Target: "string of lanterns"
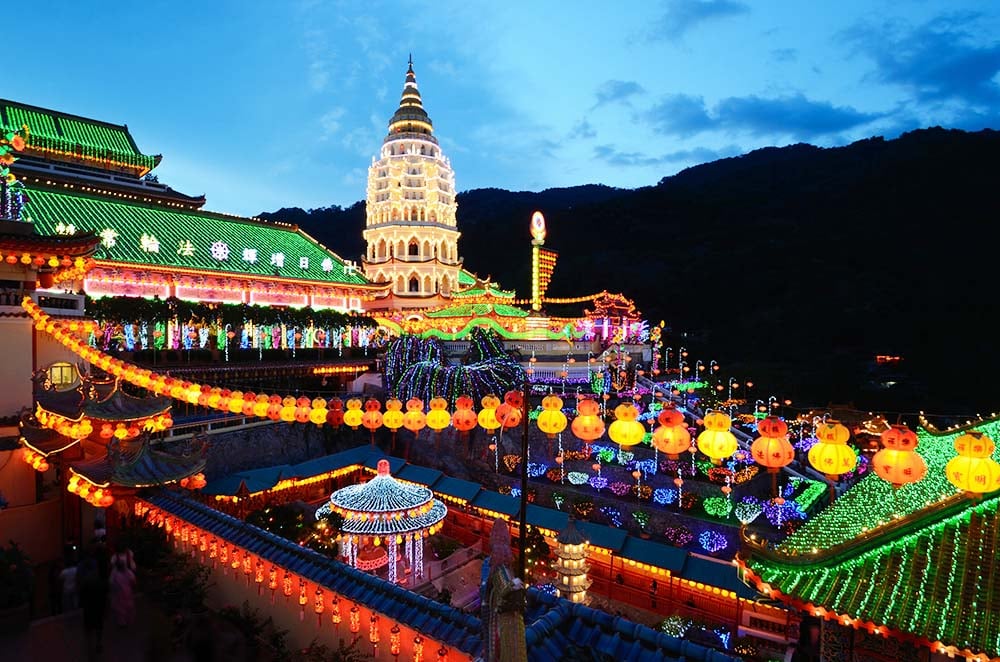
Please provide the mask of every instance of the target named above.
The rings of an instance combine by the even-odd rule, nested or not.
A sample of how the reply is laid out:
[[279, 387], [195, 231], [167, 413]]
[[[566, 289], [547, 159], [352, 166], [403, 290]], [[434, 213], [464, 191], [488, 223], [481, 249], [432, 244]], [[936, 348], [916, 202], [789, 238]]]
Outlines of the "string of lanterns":
[[[438, 433], [451, 425], [462, 434], [471, 431], [473, 414], [478, 425], [491, 435], [501, 428], [513, 428], [520, 424], [523, 395], [517, 391], [509, 391], [502, 401], [494, 395], [483, 396], [479, 413], [473, 412], [471, 399], [464, 395], [456, 400], [456, 413], [462, 412], [460, 425], [456, 425], [444, 397], [433, 397], [426, 415], [420, 398], [410, 398], [400, 421], [400, 400], [390, 399], [385, 406], [391, 425], [387, 425], [378, 400], [349, 399], [346, 411], [341, 400], [246, 393], [174, 379], [121, 361], [87, 345], [46, 313], [28, 297], [21, 304], [35, 322], [36, 328], [50, 334], [81, 358], [122, 379], [160, 395], [214, 409], [286, 422], [312, 423], [318, 426], [346, 424], [355, 430], [363, 426], [373, 435], [382, 425], [395, 432], [401, 426], [416, 434], [426, 426]], [[874, 471], [895, 486], [919, 481], [926, 473], [926, 465], [915, 451], [916, 435], [903, 426], [893, 426], [881, 435], [885, 448], [876, 455]], [[817, 424], [815, 432], [818, 442], [808, 451], [808, 463], [833, 482], [856, 468], [858, 455], [848, 443], [851, 430], [836, 420], [828, 419]], [[1000, 465], [988, 457], [968, 456], [972, 449], [986, 446], [963, 441], [954, 470], [948, 472], [949, 480], [964, 492], [981, 493], [1000, 489]], [[786, 426], [776, 417], [768, 417], [758, 423], [759, 436], [751, 453], [757, 463], [774, 472], [791, 462]], [[718, 465], [736, 451], [739, 445], [731, 430], [732, 418], [721, 412], [710, 412], [703, 417], [704, 430], [697, 437], [697, 449]], [[659, 419], [660, 426], [652, 434], [654, 449], [678, 457], [686, 440], [683, 414], [665, 409]], [[574, 436], [588, 445], [605, 434], [605, 426], [598, 401], [582, 397], [577, 404], [577, 415], [569, 426]], [[609, 436], [623, 447], [635, 445], [645, 439], [645, 429], [637, 419], [638, 412], [632, 403], [623, 403], [614, 408], [615, 420], [608, 428]], [[565, 427], [561, 398], [547, 395], [536, 424], [546, 435], [558, 435]]]
[[[316, 618], [316, 628], [323, 628], [323, 613], [329, 613], [331, 625], [338, 631], [343, 620], [340, 596], [317, 583], [311, 583], [301, 576], [297, 576], [237, 545], [215, 536], [207, 531], [144, 501], [136, 500], [134, 508], [135, 514], [153, 525], [163, 529], [173, 544], [205, 566], [220, 568], [227, 577], [232, 570], [232, 578], [250, 588], [255, 584], [258, 596], [262, 595], [265, 586], [270, 592], [270, 603], [274, 604], [279, 588], [287, 603], [292, 603], [292, 595], [296, 595], [299, 608], [299, 619], [304, 621], [306, 608], [310, 606]], [[381, 616], [372, 609], [369, 618], [368, 641], [376, 647], [381, 638]], [[348, 612], [350, 633], [356, 637], [361, 632], [361, 611], [357, 603], [352, 603]], [[401, 629], [398, 622], [394, 622], [389, 632], [390, 654], [398, 656], [401, 651]], [[425, 640], [419, 633], [415, 633], [412, 641], [413, 661], [422, 660]], [[448, 649], [442, 645], [438, 651], [438, 660], [448, 660]]]

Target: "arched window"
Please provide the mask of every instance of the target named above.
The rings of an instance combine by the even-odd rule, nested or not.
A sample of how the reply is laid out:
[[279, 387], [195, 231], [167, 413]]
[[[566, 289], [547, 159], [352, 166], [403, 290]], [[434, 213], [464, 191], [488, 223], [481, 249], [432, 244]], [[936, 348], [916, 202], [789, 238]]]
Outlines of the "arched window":
[[78, 374], [75, 366], [67, 362], [58, 362], [50, 365], [48, 369], [48, 376], [56, 390], [62, 391], [71, 389], [75, 386], [78, 380]]
[[433, 282], [430, 275], [426, 275], [424, 278], [424, 291], [429, 293], [433, 291]]
[[420, 289], [418, 277], [414, 276], [410, 278], [409, 283], [408, 291], [411, 293], [419, 293]]
[[441, 283], [441, 292], [444, 294], [450, 294], [451, 288], [450, 278], [447, 275], [442, 278]]
[[403, 293], [405, 290], [405, 280], [403, 276], [399, 275], [396, 280], [396, 284], [395, 291], [398, 293]]
[[430, 212], [429, 219], [432, 223], [437, 221], [437, 216], [435, 211], [431, 210]]
[[419, 245], [416, 239], [411, 239], [408, 245], [407, 256], [420, 256], [420, 250]]
[[443, 239], [440, 244], [439, 251], [439, 258], [443, 260], [450, 260], [451, 258], [448, 249], [448, 245]]
[[399, 210], [395, 208], [393, 208], [392, 213], [392, 220], [395, 221], [401, 220], [399, 218]]
[[423, 256], [428, 257], [432, 257], [432, 251], [431, 246], [429, 241], [425, 240], [423, 243]]
[[387, 248], [386, 243], [384, 239], [380, 239], [375, 252], [375, 256], [379, 258], [385, 258], [387, 255]]

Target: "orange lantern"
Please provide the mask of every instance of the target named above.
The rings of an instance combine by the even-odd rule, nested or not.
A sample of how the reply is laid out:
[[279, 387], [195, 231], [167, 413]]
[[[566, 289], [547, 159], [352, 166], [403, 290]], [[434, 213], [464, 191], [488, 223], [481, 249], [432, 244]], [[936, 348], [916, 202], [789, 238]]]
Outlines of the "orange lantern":
[[959, 436], [953, 444], [960, 456], [950, 459], [945, 468], [946, 477], [956, 487], [974, 498], [1000, 489], [1000, 465], [991, 456], [995, 447], [991, 439], [976, 430]]
[[700, 451], [711, 459], [714, 464], [720, 465], [722, 460], [729, 457], [737, 450], [738, 444], [736, 437], [729, 430], [731, 423], [731, 417], [721, 412], [712, 412], [705, 415], [704, 420], [705, 430], [697, 436], [697, 446]]
[[918, 482], [926, 475], [927, 467], [925, 461], [915, 450], [918, 441], [916, 434], [904, 426], [894, 425], [880, 435], [884, 448], [875, 454], [872, 460], [872, 465], [877, 475], [897, 489], [904, 484]]
[[423, 411], [423, 402], [417, 398], [411, 398], [406, 403], [406, 412], [403, 418], [403, 427], [417, 435], [426, 425], [426, 417]]
[[751, 452], [754, 459], [757, 463], [766, 468], [769, 473], [777, 473], [781, 467], [788, 465], [794, 459], [795, 451], [787, 436], [787, 424], [776, 416], [768, 416], [757, 423], [757, 430], [760, 435], [751, 446]]
[[472, 409], [474, 405], [473, 399], [467, 395], [461, 395], [456, 401], [456, 410], [452, 416], [452, 425], [461, 433], [466, 434], [476, 427], [478, 423], [478, 418], [476, 414]]
[[496, 408], [495, 413], [496, 419], [504, 429], [509, 429], [516, 428], [520, 423], [522, 419], [522, 413], [520, 408], [514, 406], [507, 402], [504, 402]]
[[391, 398], [386, 401], [385, 405], [386, 411], [383, 416], [383, 425], [394, 433], [403, 426], [404, 416], [402, 412], [403, 403], [399, 399]]
[[566, 428], [568, 423], [567, 418], [562, 411], [563, 401], [558, 395], [551, 394], [542, 399], [542, 411], [539, 415], [537, 421], [538, 428], [551, 439], [554, 438]]
[[376, 399], [370, 398], [365, 402], [364, 407], [365, 411], [362, 416], [362, 425], [372, 433], [382, 426], [383, 418], [380, 411], [381, 405]]
[[846, 443], [850, 436], [850, 431], [836, 420], [830, 419], [818, 425], [816, 432], [819, 441], [809, 450], [808, 459], [811, 465], [818, 471], [824, 474], [828, 479], [836, 481], [840, 475], [852, 471], [857, 463], [857, 456], [854, 450]]
[[652, 442], [656, 449], [666, 454], [669, 459], [677, 460], [681, 454], [689, 449], [691, 438], [683, 414], [675, 409], [663, 409], [656, 418], [660, 424], [653, 433]]
[[447, 400], [442, 397], [435, 397], [430, 400], [429, 405], [430, 410], [427, 414], [426, 419], [427, 426], [438, 433], [450, 425], [451, 421], [451, 416], [447, 409], [448, 404]]
[[605, 424], [599, 415], [600, 406], [594, 399], [580, 399], [577, 405], [577, 415], [571, 423], [571, 430], [574, 436], [581, 440], [589, 447], [590, 444], [603, 436], [605, 429]]
[[477, 419], [479, 425], [491, 434], [500, 427], [500, 423], [497, 418], [497, 409], [501, 404], [500, 400], [493, 394], [482, 397], [481, 402], [482, 408], [478, 414]]
[[638, 411], [635, 406], [630, 403], [624, 403], [617, 406], [614, 411], [616, 419], [608, 429], [609, 437], [621, 446], [626, 447], [634, 446], [642, 441], [645, 435], [645, 428], [638, 420]]
[[351, 398], [346, 403], [347, 409], [344, 414], [344, 423], [356, 431], [361, 426], [363, 417], [362, 406], [362, 401], [357, 398]]

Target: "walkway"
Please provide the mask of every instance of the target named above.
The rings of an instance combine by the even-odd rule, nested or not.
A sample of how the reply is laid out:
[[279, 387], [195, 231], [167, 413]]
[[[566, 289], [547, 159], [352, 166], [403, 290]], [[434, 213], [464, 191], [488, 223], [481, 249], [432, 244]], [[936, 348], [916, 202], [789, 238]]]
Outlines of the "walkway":
[[[8, 636], [0, 635], [0, 648], [3, 652], [3, 660], [20, 661], [44, 660], [48, 662], [76, 662], [86, 659], [86, 653], [81, 609], [66, 613], [33, 621], [28, 631], [22, 634]], [[105, 623], [103, 651], [96, 659], [102, 662], [132, 662], [139, 661], [176, 662], [188, 659], [184, 656], [171, 654], [170, 625], [166, 616], [138, 595], [136, 621], [130, 628], [118, 629], [109, 613]]]

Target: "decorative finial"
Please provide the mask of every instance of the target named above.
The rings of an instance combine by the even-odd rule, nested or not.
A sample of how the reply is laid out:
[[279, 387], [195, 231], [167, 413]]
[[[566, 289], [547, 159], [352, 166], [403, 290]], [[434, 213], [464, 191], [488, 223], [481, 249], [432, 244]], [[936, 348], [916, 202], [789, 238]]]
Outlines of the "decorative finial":
[[377, 466], [377, 472], [379, 476], [388, 476], [390, 473], [390, 464], [387, 460], [383, 459], [378, 461]]

